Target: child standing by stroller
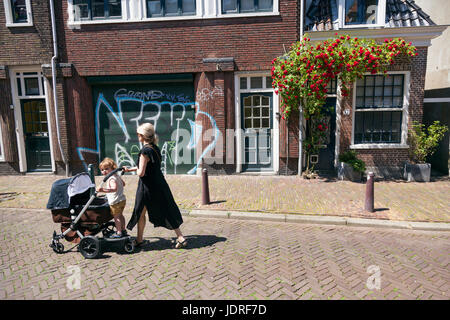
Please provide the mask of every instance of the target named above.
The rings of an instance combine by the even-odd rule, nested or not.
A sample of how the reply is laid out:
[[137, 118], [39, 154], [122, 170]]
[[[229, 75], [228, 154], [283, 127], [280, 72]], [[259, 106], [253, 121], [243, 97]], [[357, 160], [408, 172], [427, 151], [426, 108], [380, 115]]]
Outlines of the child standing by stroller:
[[[106, 183], [107, 187], [105, 188], [98, 188], [97, 192], [102, 192], [106, 193], [106, 194], [114, 220], [115, 225], [117, 232], [110, 237], [112, 238], [119, 238], [128, 236], [125, 227], [125, 219], [123, 213], [126, 203], [126, 198], [123, 192], [123, 190], [125, 183], [121, 177], [117, 174], [113, 174]], [[112, 158], [106, 158], [100, 163], [99, 167], [103, 175], [107, 175], [112, 171], [117, 168], [117, 165]]]

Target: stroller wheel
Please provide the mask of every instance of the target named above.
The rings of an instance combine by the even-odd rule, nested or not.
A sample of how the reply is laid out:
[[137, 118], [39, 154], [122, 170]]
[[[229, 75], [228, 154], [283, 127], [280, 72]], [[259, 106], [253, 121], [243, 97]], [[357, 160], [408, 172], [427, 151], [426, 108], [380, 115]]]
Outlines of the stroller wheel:
[[82, 255], [87, 259], [93, 259], [97, 257], [100, 253], [100, 244], [99, 239], [93, 236], [87, 236], [80, 240], [79, 249]]
[[134, 244], [133, 241], [129, 240], [127, 240], [124, 245], [124, 251], [127, 253], [133, 253], [135, 246], [134, 248]]
[[51, 246], [54, 252], [60, 254], [64, 252], [64, 246], [63, 244], [58, 242], [59, 243], [55, 243]]

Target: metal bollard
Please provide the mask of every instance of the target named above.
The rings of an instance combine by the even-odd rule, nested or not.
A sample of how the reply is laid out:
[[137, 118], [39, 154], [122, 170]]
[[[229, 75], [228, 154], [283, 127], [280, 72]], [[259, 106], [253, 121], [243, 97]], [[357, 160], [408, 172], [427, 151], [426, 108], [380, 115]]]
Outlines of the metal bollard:
[[[89, 164], [88, 167], [88, 172], [92, 182], [95, 186], [94, 168], [93, 164]], [[95, 192], [95, 187], [90, 189], [90, 195], [92, 196]]]
[[202, 172], [202, 205], [205, 205], [210, 204], [209, 190], [208, 181], [208, 176], [207, 169], [203, 169]]
[[374, 212], [374, 174], [373, 172], [369, 172], [367, 178], [366, 186], [365, 203], [365, 211], [372, 212]]

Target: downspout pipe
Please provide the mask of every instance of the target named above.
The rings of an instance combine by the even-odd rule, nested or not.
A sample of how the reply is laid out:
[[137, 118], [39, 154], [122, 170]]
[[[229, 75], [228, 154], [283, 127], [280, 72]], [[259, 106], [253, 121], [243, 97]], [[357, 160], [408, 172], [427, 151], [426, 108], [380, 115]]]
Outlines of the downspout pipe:
[[58, 109], [58, 102], [56, 88], [56, 60], [58, 57], [57, 32], [56, 34], [56, 21], [55, 16], [54, 1], [50, 0], [50, 8], [52, 29], [53, 43], [54, 54], [51, 60], [52, 76], [53, 97], [55, 117], [57, 137], [59, 149], [61, 154], [62, 160], [65, 165], [66, 172], [66, 176], [69, 177], [69, 168], [67, 159], [65, 157], [63, 149], [61, 142], [59, 122]]
[[[302, 175], [303, 153], [302, 147], [303, 143], [303, 108], [300, 99], [299, 108], [299, 147], [298, 168], [298, 175], [300, 176]], [[304, 0], [300, 0], [300, 28], [299, 33], [300, 37], [300, 41], [302, 41], [303, 37], [304, 13]]]

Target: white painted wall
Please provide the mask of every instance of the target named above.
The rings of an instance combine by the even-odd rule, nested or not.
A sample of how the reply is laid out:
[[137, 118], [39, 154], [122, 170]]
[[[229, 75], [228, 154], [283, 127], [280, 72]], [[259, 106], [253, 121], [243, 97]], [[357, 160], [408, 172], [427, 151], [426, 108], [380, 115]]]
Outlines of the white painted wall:
[[[448, 26], [442, 35], [432, 40], [428, 52], [427, 71], [426, 75], [425, 90], [448, 88], [450, 87], [450, 29]], [[447, 0], [415, 0], [416, 4], [421, 7], [423, 11], [429, 15], [432, 21], [439, 25], [450, 25], [450, 2]]]

